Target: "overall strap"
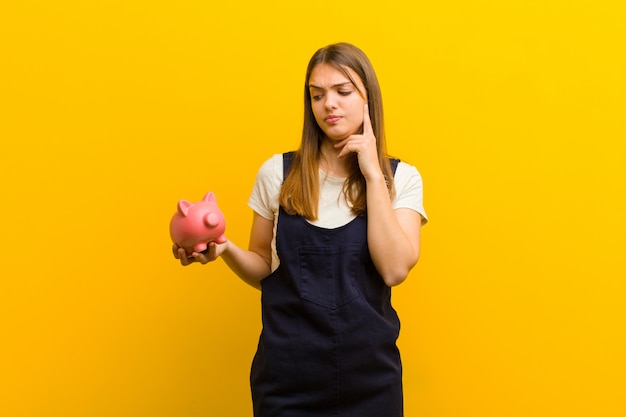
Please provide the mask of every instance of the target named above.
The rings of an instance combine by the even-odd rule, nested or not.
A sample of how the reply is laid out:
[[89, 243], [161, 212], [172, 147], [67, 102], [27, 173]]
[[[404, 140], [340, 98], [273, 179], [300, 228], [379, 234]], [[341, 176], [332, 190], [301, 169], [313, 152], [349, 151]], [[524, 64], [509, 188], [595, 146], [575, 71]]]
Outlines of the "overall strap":
[[293, 157], [294, 152], [293, 151], [289, 152], [283, 153], [283, 183], [289, 171]]
[[396, 171], [398, 164], [400, 161], [399, 159], [393, 158], [389, 158], [391, 166], [392, 172], [393, 175], [395, 176]]

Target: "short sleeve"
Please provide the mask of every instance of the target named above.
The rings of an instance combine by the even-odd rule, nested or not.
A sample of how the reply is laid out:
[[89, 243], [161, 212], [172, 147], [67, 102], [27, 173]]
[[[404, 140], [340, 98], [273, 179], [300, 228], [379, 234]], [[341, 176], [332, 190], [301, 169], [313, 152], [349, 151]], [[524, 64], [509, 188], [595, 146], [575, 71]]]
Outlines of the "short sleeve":
[[424, 207], [423, 198], [423, 184], [421, 175], [417, 169], [413, 166], [404, 162], [399, 162], [394, 179], [396, 192], [396, 196], [392, 204], [394, 209], [403, 208], [407, 208], [417, 211], [422, 217], [422, 225], [426, 224], [428, 220]]
[[249, 207], [261, 216], [269, 220], [274, 220], [275, 216], [278, 211], [278, 200], [282, 179], [282, 154], [276, 154], [264, 162], [258, 171], [253, 189], [248, 202]]

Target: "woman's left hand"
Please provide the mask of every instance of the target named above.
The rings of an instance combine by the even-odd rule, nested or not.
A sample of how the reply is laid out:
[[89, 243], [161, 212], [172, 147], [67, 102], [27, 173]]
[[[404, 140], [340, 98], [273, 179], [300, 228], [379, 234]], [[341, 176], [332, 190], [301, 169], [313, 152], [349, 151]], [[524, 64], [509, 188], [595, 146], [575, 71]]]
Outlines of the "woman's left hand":
[[366, 179], [375, 175], [383, 175], [379, 164], [376, 140], [369, 115], [368, 105], [364, 104], [363, 129], [362, 134], [354, 134], [335, 144], [335, 148], [341, 148], [338, 158], [342, 158], [346, 156], [350, 153], [356, 153], [358, 159], [360, 170]]

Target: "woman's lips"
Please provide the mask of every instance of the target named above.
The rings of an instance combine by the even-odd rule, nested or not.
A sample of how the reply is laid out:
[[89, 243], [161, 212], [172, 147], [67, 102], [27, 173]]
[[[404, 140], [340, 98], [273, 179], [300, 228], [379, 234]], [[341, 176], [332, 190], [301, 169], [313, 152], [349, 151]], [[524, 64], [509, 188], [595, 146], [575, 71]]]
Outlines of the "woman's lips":
[[334, 124], [338, 122], [339, 121], [341, 117], [339, 116], [331, 115], [326, 118], [325, 121], [330, 124]]

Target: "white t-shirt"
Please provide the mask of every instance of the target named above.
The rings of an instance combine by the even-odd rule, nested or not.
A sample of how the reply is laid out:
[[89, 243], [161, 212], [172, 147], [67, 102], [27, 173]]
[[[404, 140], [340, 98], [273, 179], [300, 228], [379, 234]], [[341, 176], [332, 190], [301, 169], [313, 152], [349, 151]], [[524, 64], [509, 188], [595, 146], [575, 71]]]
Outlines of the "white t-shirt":
[[[274, 221], [273, 239], [271, 244], [272, 250], [272, 272], [278, 267], [279, 261], [276, 250], [276, 231], [279, 208], [278, 199], [283, 178], [283, 154], [275, 154], [262, 165], [258, 171], [253, 190], [248, 202], [249, 207], [264, 218]], [[320, 198], [318, 210], [318, 219], [309, 223], [319, 227], [331, 229], [345, 225], [355, 218], [343, 196], [342, 189], [345, 178], [330, 177], [320, 170]], [[393, 209], [406, 208], [414, 210], [422, 216], [422, 225], [428, 221], [423, 205], [423, 187], [421, 175], [415, 167], [401, 161], [398, 165], [394, 178], [396, 195], [392, 205]]]

